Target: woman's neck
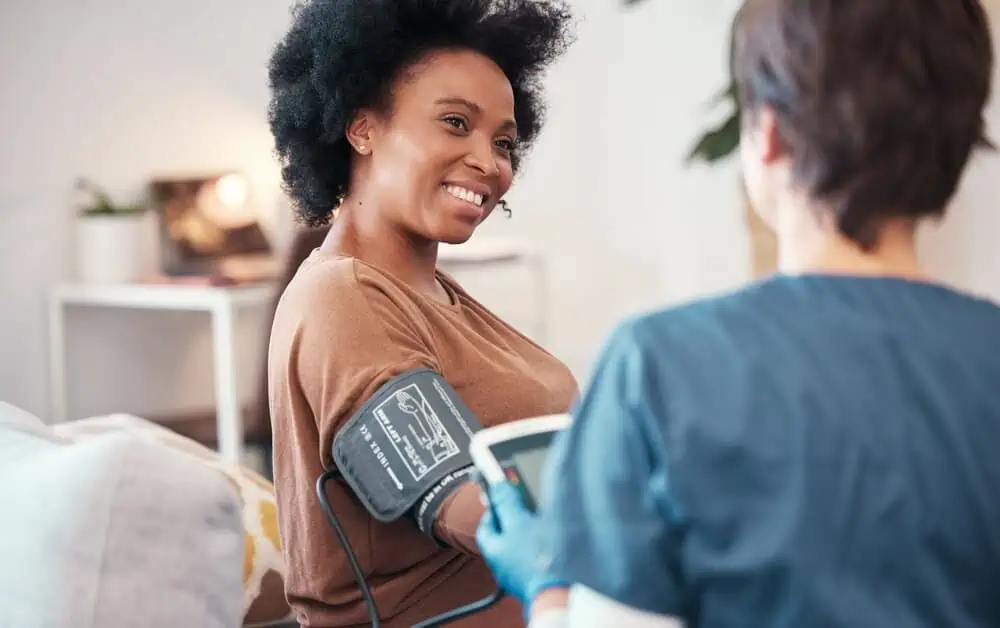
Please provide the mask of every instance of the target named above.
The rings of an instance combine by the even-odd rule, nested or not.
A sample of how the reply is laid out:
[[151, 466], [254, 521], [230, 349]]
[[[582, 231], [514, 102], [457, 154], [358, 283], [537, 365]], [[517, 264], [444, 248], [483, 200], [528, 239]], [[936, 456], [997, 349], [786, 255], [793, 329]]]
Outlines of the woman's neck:
[[878, 231], [874, 246], [869, 249], [865, 249], [839, 232], [832, 224], [822, 224], [814, 218], [823, 213], [800, 209], [794, 212], [787, 211], [780, 215], [777, 226], [779, 270], [787, 274], [820, 273], [849, 275], [886, 276], [924, 280], [928, 278], [918, 259], [916, 243], [916, 228], [913, 221], [902, 219], [887, 222]]
[[352, 206], [346, 202], [339, 211], [320, 250], [357, 258], [390, 274], [418, 291], [435, 298], [440, 297], [443, 290], [437, 281], [436, 274], [438, 243], [431, 241], [422, 241], [380, 220], [374, 211], [360, 211], [360, 205]]

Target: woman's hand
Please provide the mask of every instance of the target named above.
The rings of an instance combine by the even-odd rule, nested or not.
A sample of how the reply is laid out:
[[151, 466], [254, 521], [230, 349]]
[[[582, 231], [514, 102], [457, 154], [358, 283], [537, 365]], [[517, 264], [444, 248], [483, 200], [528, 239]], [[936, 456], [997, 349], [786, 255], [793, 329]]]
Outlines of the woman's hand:
[[495, 518], [488, 507], [477, 529], [477, 542], [486, 561], [502, 590], [519, 600], [526, 610], [530, 608], [532, 602], [542, 591], [568, 585], [546, 572], [546, 554], [541, 533], [541, 526], [536, 516], [526, 508], [517, 489], [508, 482], [491, 485], [489, 492]]

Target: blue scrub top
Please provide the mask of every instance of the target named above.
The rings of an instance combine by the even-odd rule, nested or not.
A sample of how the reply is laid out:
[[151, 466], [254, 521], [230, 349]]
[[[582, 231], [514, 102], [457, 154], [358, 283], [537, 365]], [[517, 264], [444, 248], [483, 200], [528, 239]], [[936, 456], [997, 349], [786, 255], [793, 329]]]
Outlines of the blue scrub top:
[[629, 319], [609, 338], [575, 414], [575, 424], [561, 437], [550, 456], [543, 516], [555, 574], [639, 609], [684, 618], [690, 627], [821, 628], [1000, 627], [1000, 307], [940, 286], [897, 279], [812, 275], [769, 279], [730, 295]]

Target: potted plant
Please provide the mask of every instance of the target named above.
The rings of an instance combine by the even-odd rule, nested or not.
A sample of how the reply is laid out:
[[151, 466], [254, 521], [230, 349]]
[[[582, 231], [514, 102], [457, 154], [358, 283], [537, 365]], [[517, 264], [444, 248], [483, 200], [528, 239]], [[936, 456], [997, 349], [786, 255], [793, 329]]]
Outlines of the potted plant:
[[125, 283], [145, 278], [151, 270], [151, 251], [150, 225], [147, 219], [147, 206], [144, 202], [118, 203], [103, 188], [86, 178], [78, 178], [74, 187], [77, 216], [76, 243], [77, 279], [86, 283]]
[[[686, 158], [688, 164], [699, 162], [713, 164], [731, 156], [739, 148], [741, 115], [736, 83], [731, 68], [729, 85], [710, 102], [714, 106], [728, 105], [731, 109], [729, 115], [718, 125], [705, 131], [696, 141]], [[751, 205], [741, 181], [740, 185], [744, 192], [745, 216], [751, 248], [751, 260], [754, 276], [768, 275], [777, 268], [777, 243], [775, 233], [758, 215]], [[637, 6], [645, 0], [623, 0], [626, 6]]]

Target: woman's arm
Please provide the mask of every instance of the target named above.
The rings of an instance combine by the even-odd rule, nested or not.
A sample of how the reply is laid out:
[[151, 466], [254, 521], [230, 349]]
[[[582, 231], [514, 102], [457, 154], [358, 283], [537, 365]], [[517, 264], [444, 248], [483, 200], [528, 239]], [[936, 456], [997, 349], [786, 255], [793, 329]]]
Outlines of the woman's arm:
[[442, 542], [461, 551], [479, 556], [480, 552], [476, 542], [476, 530], [485, 509], [481, 501], [481, 491], [477, 484], [471, 481], [465, 483], [447, 498], [440, 510], [435, 522], [435, 536]]
[[662, 341], [639, 318], [620, 325], [606, 345], [569, 427], [557, 440], [549, 454], [545, 474], [548, 499], [539, 512], [550, 554], [547, 568], [555, 578], [598, 591], [622, 605], [663, 616], [679, 615], [687, 603], [680, 553], [683, 542], [681, 527], [675, 524], [675, 500], [671, 486], [662, 427], [668, 420], [669, 379], [655, 353], [662, 350]]

